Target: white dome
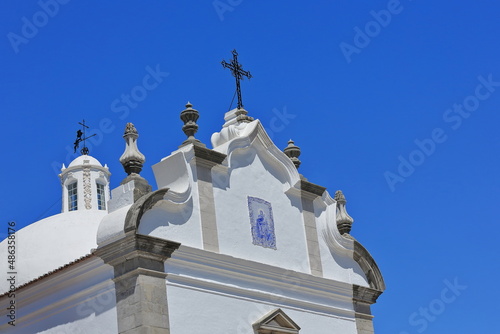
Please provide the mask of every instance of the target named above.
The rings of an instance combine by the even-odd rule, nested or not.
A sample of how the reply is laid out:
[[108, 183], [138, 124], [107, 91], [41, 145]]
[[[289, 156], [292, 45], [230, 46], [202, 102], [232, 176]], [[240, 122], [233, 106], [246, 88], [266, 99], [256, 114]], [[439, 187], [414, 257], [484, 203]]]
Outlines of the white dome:
[[84, 164], [84, 162], [87, 164], [101, 166], [99, 167], [103, 167], [101, 163], [95, 158], [91, 156], [87, 155], [82, 155], [78, 157], [71, 162], [68, 167], [80, 166]]

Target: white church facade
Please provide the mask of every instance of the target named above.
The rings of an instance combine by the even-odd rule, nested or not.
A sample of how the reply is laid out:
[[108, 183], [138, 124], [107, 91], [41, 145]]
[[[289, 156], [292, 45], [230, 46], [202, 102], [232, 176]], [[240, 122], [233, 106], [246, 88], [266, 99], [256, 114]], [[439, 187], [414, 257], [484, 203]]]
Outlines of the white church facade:
[[[243, 107], [226, 112], [223, 128], [211, 136], [211, 150], [196, 139], [198, 113], [189, 102], [181, 114], [187, 139], [178, 149], [152, 166], [158, 190], [154, 190], [140, 174], [145, 158], [137, 147], [138, 132], [130, 122], [123, 135], [127, 146], [120, 160], [128, 174], [117, 188], [109, 190], [110, 171], [92, 156], [82, 155], [61, 170], [62, 213], [43, 219], [15, 233], [20, 245], [17, 257], [17, 285], [12, 291], [6, 276], [0, 276], [0, 333], [83, 333], [158, 334], [246, 333], [355, 334], [373, 334], [371, 307], [386, 288], [381, 273], [368, 251], [350, 235], [352, 219], [346, 212], [344, 195], [339, 191], [332, 197], [324, 187], [311, 183], [298, 172], [300, 149], [291, 142], [282, 152], [270, 139], [260, 121], [249, 117]], [[15, 327], [7, 322], [13, 292], [15, 300], [16, 312]], [[0, 256], [5, 259], [7, 252], [7, 239], [0, 243]]]

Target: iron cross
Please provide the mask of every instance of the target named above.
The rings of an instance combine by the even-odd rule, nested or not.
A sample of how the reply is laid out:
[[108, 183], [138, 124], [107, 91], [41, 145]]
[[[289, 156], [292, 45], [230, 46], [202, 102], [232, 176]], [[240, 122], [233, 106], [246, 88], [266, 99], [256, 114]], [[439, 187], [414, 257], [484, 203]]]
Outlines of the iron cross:
[[233, 58], [230, 63], [229, 63], [224, 60], [221, 63], [224, 68], [229, 68], [236, 80], [236, 90], [238, 101], [237, 108], [242, 109], [243, 107], [241, 94], [240, 81], [245, 75], [248, 79], [253, 78], [249, 71], [244, 71], [242, 68], [242, 64], [238, 63], [238, 59], [237, 58], [238, 54], [235, 48], [232, 52]]
[[86, 146], [86, 139], [90, 138], [96, 135], [96, 134], [86, 137], [85, 133], [86, 131], [89, 127], [85, 124], [85, 120], [83, 120], [83, 123], [81, 122], [77, 123], [81, 125], [82, 125], [82, 130], [77, 130], [77, 137], [74, 143], [74, 151], [75, 153], [78, 147], [79, 147], [79, 143], [83, 141], [84, 142], [83, 147], [80, 151], [82, 155], [88, 155], [89, 151], [89, 150]]

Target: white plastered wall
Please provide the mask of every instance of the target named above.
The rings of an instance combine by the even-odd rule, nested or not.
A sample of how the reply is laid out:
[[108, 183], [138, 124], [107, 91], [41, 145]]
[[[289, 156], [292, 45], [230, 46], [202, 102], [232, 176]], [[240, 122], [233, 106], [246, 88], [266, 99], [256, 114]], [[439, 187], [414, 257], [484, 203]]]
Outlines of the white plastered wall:
[[357, 333], [355, 322], [353, 318], [311, 312], [305, 309], [292, 308], [250, 299], [235, 295], [219, 294], [212, 291], [167, 285], [168, 304], [171, 334], [198, 333], [219, 333], [254, 334], [252, 324], [269, 312], [279, 307], [296, 323], [301, 327], [300, 333], [309, 334], [329, 334], [334, 333], [353, 334]]
[[[292, 206], [292, 200], [296, 206], [300, 202], [284, 193], [285, 184], [272, 172], [273, 168], [259, 157], [256, 150], [232, 155], [231, 166], [239, 166], [229, 171], [230, 175], [227, 185], [214, 185], [214, 196], [218, 230], [220, 253], [281, 267], [296, 271], [309, 273], [309, 263], [305, 238], [304, 225], [300, 207]], [[259, 198], [271, 203], [273, 213], [276, 242], [276, 249], [266, 248], [253, 244], [247, 196]]]
[[191, 156], [186, 156], [186, 152], [178, 151], [177, 152], [153, 166], [156, 180], [159, 188], [169, 187], [164, 199], [159, 202], [142, 216], [138, 229], [138, 233], [168, 240], [176, 241], [188, 246], [199, 248], [203, 248], [201, 229], [201, 224], [198, 195], [198, 188], [194, 181], [197, 177], [196, 172], [196, 168], [193, 164], [186, 162], [191, 160]]
[[[331, 232], [331, 223], [336, 221], [335, 213], [336, 209], [335, 205], [331, 204], [330, 206], [324, 207], [322, 198], [315, 199], [315, 215], [318, 229], [317, 229], [323, 273], [323, 277], [345, 282], [362, 286], [369, 286], [368, 282], [365, 275], [357, 262], [353, 258], [353, 241], [340, 236], [339, 232], [335, 231], [337, 235], [335, 239], [327, 235], [328, 227], [329, 224]], [[338, 240], [344, 242], [339, 245]], [[330, 241], [330, 247], [328, 244]]]

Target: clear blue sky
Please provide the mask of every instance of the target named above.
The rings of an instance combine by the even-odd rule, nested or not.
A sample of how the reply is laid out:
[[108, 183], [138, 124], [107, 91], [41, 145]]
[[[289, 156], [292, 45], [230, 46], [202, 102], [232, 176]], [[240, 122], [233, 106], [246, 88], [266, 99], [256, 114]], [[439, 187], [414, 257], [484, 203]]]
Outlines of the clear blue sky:
[[[4, 0], [0, 5], [2, 120], [3, 189], [0, 206], [2, 223], [14, 219], [21, 227], [60, 211], [60, 185], [54, 167], [72, 160], [66, 148], [72, 145], [79, 120], [85, 119], [98, 135], [90, 153], [111, 168], [113, 189], [126, 176], [118, 160], [124, 148], [122, 133], [126, 122], [134, 122], [140, 134], [139, 146], [147, 159], [142, 175], [154, 183], [151, 166], [172, 151], [185, 139], [179, 114], [189, 99], [200, 112], [198, 138], [208, 145], [211, 133], [219, 130], [233, 95], [234, 80], [220, 62], [231, 58], [231, 50], [237, 48], [244, 66], [254, 77], [242, 83], [244, 104], [250, 115], [261, 120], [281, 149], [291, 137], [302, 150], [300, 171], [312, 182], [327, 187], [332, 195], [339, 188], [346, 194], [348, 212], [355, 218], [352, 234], [373, 254], [384, 276], [388, 288], [373, 307], [376, 332], [385, 334], [422, 333], [498, 333], [496, 322], [500, 290], [496, 280], [500, 276], [499, 253], [500, 131], [500, 90], [499, 5], [497, 1], [432, 2], [417, 0], [283, 2], [238, 0], [202, 1], [67, 1], [44, 9], [35, 1]], [[142, 82], [150, 71], [157, 72], [157, 81]], [[121, 97], [133, 94], [128, 103]]]

